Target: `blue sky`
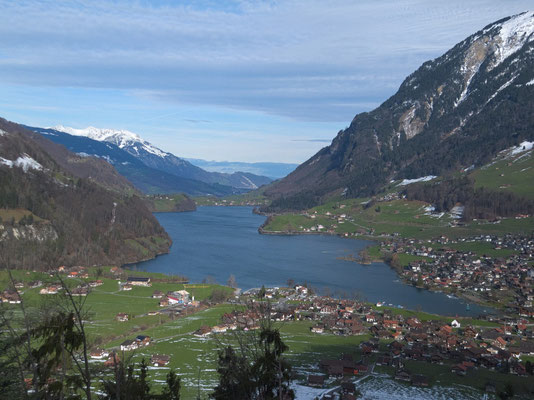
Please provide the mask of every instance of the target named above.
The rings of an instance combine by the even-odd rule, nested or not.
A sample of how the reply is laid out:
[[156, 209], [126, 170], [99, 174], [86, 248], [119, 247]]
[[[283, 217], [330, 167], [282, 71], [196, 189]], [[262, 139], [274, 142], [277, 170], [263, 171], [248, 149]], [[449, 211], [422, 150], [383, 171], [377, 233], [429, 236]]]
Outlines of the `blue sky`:
[[66, 125], [81, 128], [88, 126], [127, 129], [137, 133], [154, 144], [179, 156], [214, 160], [302, 162], [329, 143], [339, 130], [345, 128], [357, 113], [371, 110], [394, 93], [404, 78], [426, 60], [435, 58], [475, 31], [496, 20], [532, 8], [532, 0], [378, 0], [338, 1], [334, 0], [234, 1], [82, 1], [4, 1], [0, 0], [0, 92], [0, 116], [17, 122], [38, 126]]

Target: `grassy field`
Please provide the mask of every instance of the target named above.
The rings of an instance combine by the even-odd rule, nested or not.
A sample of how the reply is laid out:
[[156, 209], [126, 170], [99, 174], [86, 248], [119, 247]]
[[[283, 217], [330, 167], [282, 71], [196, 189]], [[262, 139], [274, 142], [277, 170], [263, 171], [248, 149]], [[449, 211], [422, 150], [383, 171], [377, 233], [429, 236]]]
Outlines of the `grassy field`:
[[[166, 367], [149, 367], [149, 374], [153, 382], [163, 382], [170, 368], [174, 368], [182, 379], [182, 398], [194, 398], [199, 390], [205, 398], [217, 382], [216, 366], [218, 351], [225, 345], [235, 342], [235, 332], [199, 338], [192, 333], [203, 325], [213, 326], [221, 323], [221, 315], [243, 306], [222, 304], [172, 319], [161, 315], [147, 316], [147, 312], [159, 309], [158, 300], [150, 298], [154, 290], [164, 291], [186, 289], [199, 300], [208, 298], [215, 289], [233, 290], [215, 285], [188, 285], [164, 281], [166, 275], [133, 271], [132, 276], [151, 276], [153, 287], [135, 287], [130, 291], [118, 291], [118, 282], [114, 279], [102, 277], [104, 284], [96, 288], [86, 299], [86, 304], [92, 315], [87, 325], [91, 341], [98, 342], [100, 347], [111, 349], [117, 348], [125, 339], [132, 339], [139, 334], [150, 336], [153, 341], [149, 346], [120, 355], [137, 363], [144, 358], [148, 360], [152, 354], [166, 354], [171, 356], [171, 363]], [[343, 354], [352, 354], [357, 360], [360, 356], [358, 347], [361, 342], [369, 339], [369, 335], [355, 336], [343, 336], [328, 334], [313, 334], [310, 330], [314, 323], [310, 321], [278, 323], [284, 342], [290, 347], [287, 356], [294, 367], [297, 379], [303, 383], [308, 372], [318, 372], [318, 363], [325, 358], [337, 358]], [[416, 363], [409, 366], [412, 371], [424, 370], [437, 384], [454, 383], [474, 384], [478, 388], [477, 379], [494, 379], [499, 385], [509, 379], [515, 384], [524, 385], [526, 381], [483, 370], [464, 377], [451, 376], [449, 367]], [[23, 289], [25, 301], [28, 307], [46, 306], [47, 302], [54, 303], [56, 296], [38, 295], [39, 288], [33, 289]], [[395, 314], [402, 314], [407, 317], [414, 316], [422, 320], [439, 319], [448, 324], [451, 319], [416, 311], [385, 307], [381, 307]], [[56, 280], [46, 274], [35, 272], [13, 271], [14, 280], [26, 282], [37, 279], [52, 281]], [[461, 323], [482, 326], [496, 326], [488, 322], [462, 318]], [[9, 278], [6, 271], [0, 271], [0, 289], [9, 286]], [[120, 311], [130, 314], [130, 321], [118, 322], [115, 317]], [[95, 280], [97, 274], [107, 273], [107, 268], [91, 268], [91, 280]], [[65, 278], [66, 282], [77, 284], [79, 280]]]
[[471, 251], [475, 253], [480, 256], [501, 257], [508, 257], [512, 255], [517, 254], [517, 251], [510, 249], [494, 249], [491, 243], [481, 242], [462, 242], [460, 243], [447, 244], [447, 247], [458, 250], [463, 251]]
[[0, 208], [0, 222], [8, 222], [13, 220], [17, 224], [22, 218], [26, 217], [31, 216], [35, 222], [45, 221], [28, 210], [19, 208], [15, 209], [8, 209]]
[[534, 161], [533, 152], [532, 151], [509, 158], [503, 159], [475, 171], [470, 175], [474, 178], [476, 187], [483, 187], [495, 190], [512, 192], [530, 198], [534, 198], [534, 185], [531, 183], [534, 182]]
[[[298, 232], [320, 224], [325, 227], [324, 232], [331, 230], [338, 234], [348, 233], [353, 234], [363, 233], [379, 239], [393, 234], [418, 239], [430, 239], [445, 235], [451, 238], [465, 237], [482, 234], [488, 234], [503, 235], [507, 233], [522, 233], [531, 232], [534, 221], [532, 217], [518, 220], [513, 218], [504, 219], [497, 223], [489, 223], [485, 221], [473, 221], [466, 225], [453, 227], [448, 225], [452, 220], [449, 216], [445, 215], [441, 218], [425, 215], [425, 208], [428, 204], [418, 201], [396, 200], [381, 202], [367, 208], [360, 204], [367, 199], [354, 199], [343, 202], [335, 201], [308, 210], [308, 215], [316, 215], [313, 219], [305, 214], [287, 214], [274, 216], [265, 228], [266, 231], [279, 232]], [[337, 218], [343, 214], [347, 216], [341, 224]], [[373, 234], [369, 233], [369, 229], [373, 229]], [[346, 207], [340, 208], [342, 203]], [[327, 211], [332, 215], [326, 215]], [[501, 253], [504, 257], [506, 252]]]

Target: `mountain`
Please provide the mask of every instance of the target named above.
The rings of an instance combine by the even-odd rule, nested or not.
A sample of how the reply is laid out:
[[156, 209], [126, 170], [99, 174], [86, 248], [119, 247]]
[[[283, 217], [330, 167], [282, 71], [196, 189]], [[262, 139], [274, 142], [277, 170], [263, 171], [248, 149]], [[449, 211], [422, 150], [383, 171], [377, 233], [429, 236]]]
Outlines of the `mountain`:
[[483, 165], [502, 150], [534, 138], [534, 12], [526, 12], [493, 23], [464, 40], [440, 57], [425, 63], [405, 79], [396, 93], [375, 110], [356, 115], [349, 127], [339, 132], [330, 145], [321, 150], [284, 179], [275, 183], [264, 192], [272, 200], [271, 211], [308, 208], [321, 202], [331, 195], [342, 195], [353, 197], [372, 195], [386, 186], [393, 179], [414, 179], [431, 175], [440, 175], [466, 167]]
[[113, 167], [103, 160], [79, 156], [19, 125], [0, 119], [0, 263], [4, 266], [44, 269], [61, 265], [106, 265], [121, 264], [143, 260], [168, 251], [171, 240], [128, 181], [116, 172]]
[[84, 129], [77, 129], [66, 127], [60, 125], [50, 129], [57, 131], [66, 133], [73, 136], [84, 137], [92, 139], [99, 142], [110, 143], [125, 151], [137, 159], [150, 168], [184, 178], [199, 181], [210, 184], [216, 184], [228, 186], [238, 189], [255, 189], [265, 184], [270, 183], [272, 179], [262, 176], [257, 176], [251, 173], [235, 172], [230, 174], [206, 171], [170, 153], [161, 150], [143, 139], [136, 134], [125, 130], [102, 129], [91, 127]]
[[192, 159], [188, 158], [186, 160], [199, 167], [207, 171], [213, 172], [232, 173], [241, 171], [264, 176], [274, 179], [283, 178], [293, 171], [299, 164], [284, 163], [266, 162], [247, 163], [243, 162], [215, 161], [208, 161], [200, 159]]
[[61, 144], [69, 150], [86, 159], [100, 158], [113, 165], [118, 172], [132, 183], [138, 189], [145, 193], [151, 194], [162, 193], [174, 193], [181, 192], [196, 196], [209, 194], [219, 196], [235, 194], [243, 191], [228, 186], [217, 184], [211, 184], [178, 176], [149, 167], [140, 160], [115, 144], [104, 141], [99, 141], [83, 136], [76, 136], [50, 128], [26, 127], [41, 136], [55, 143]]

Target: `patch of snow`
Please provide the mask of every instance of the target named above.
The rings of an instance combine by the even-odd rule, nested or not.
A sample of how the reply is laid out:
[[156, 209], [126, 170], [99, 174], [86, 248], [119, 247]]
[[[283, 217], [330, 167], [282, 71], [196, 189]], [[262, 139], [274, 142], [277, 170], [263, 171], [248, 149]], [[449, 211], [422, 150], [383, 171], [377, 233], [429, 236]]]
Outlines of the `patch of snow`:
[[534, 85], [534, 79], [533, 79], [525, 84], [527, 85], [525, 86], [529, 86]]
[[516, 52], [527, 42], [534, 40], [534, 11], [529, 11], [512, 17], [508, 20], [502, 23], [497, 43], [497, 49], [495, 53], [496, 61], [492, 68], [497, 66], [510, 56]]
[[511, 151], [510, 155], [515, 155], [523, 152], [532, 150], [533, 146], [534, 146], [534, 142], [525, 141], [519, 144], [519, 145], [512, 148]]
[[247, 186], [253, 189], [257, 189], [259, 187], [247, 177], [243, 175], [242, 174], [242, 179], [246, 180], [241, 182], [247, 185]]
[[87, 153], [83, 152], [80, 152], [76, 153], [76, 154], [82, 157], [90, 157], [91, 155]]
[[292, 384], [291, 387], [295, 392], [295, 400], [309, 400], [317, 398], [315, 397], [321, 398], [321, 396], [329, 392], [332, 389], [328, 389], [314, 388], [310, 387], [296, 384]]
[[[164, 152], [143, 139], [138, 135], [132, 132], [126, 130], [104, 129], [92, 127], [93, 126], [83, 129], [78, 129], [61, 125], [58, 125], [48, 129], [52, 129], [76, 136], [83, 136], [98, 141], [111, 143], [116, 145], [121, 149], [132, 146], [138, 155], [140, 149], [162, 158], [166, 157], [168, 153]], [[140, 144], [140, 148], [136, 146]]]
[[473, 78], [477, 73], [484, 59], [480, 60], [470, 67], [466, 66], [467, 62], [461, 67], [461, 71], [464, 75], [468, 75], [467, 80], [460, 96], [454, 103], [454, 108], [455, 108], [464, 101], [468, 94], [468, 90], [471, 82]]
[[162, 158], [166, 157], [168, 154], [153, 146], [148, 143], [143, 141], [143, 146], [142, 148], [147, 152]]
[[7, 132], [1, 129], [0, 130], [0, 136], [3, 136], [7, 134]]
[[413, 183], [430, 181], [431, 180], [436, 178], [438, 176], [428, 175], [430, 176], [419, 177], [421, 178], [409, 179], [405, 179], [396, 186], [401, 186], [408, 185]]
[[44, 168], [38, 162], [31, 158], [28, 154], [24, 153], [23, 155], [19, 157], [14, 161], [5, 159], [0, 156], [0, 164], [8, 166], [10, 168], [14, 167], [18, 167], [22, 168], [24, 172], [28, 172], [28, 170], [33, 169], [37, 170], [41, 170]]
[[59, 136], [56, 134], [51, 132], [43, 131], [38, 132], [43, 135], [55, 136]]
[[518, 75], [514, 75], [510, 80], [505, 83], [487, 100], [485, 104], [488, 104], [491, 100], [497, 96], [497, 94], [507, 87], [514, 81], [517, 76]]

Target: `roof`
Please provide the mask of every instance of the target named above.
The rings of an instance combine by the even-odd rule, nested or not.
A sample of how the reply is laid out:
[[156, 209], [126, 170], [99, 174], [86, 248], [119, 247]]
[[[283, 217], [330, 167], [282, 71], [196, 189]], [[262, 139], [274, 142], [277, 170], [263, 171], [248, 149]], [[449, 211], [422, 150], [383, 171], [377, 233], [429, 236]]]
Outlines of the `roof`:
[[146, 277], [129, 277], [128, 276], [127, 281], [134, 282], [149, 282], [150, 280], [150, 278]]

